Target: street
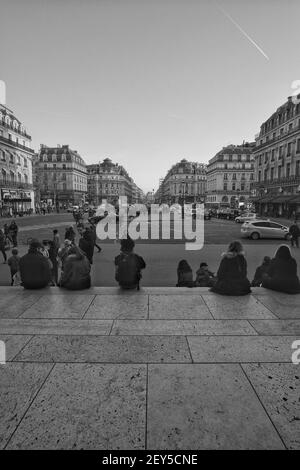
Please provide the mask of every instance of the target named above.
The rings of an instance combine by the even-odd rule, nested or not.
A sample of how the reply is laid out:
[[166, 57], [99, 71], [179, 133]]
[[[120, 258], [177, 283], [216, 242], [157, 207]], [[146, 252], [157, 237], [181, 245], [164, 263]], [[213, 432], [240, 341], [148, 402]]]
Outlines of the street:
[[[281, 240], [263, 240], [255, 241], [240, 238], [240, 225], [232, 221], [213, 219], [205, 222], [205, 243], [203, 249], [199, 251], [186, 251], [183, 240], [137, 240], [135, 251], [145, 258], [147, 266], [143, 274], [142, 285], [147, 286], [175, 286], [177, 281], [176, 271], [178, 262], [182, 259], [186, 259], [192, 267], [194, 275], [201, 262], [206, 261], [213, 272], [217, 271], [222, 253], [226, 250], [229, 243], [235, 239], [240, 239], [245, 247], [245, 252], [248, 264], [248, 276], [251, 281], [256, 268], [266, 255], [272, 257], [278, 245], [285, 242]], [[63, 213], [59, 214], [38, 215], [16, 219], [19, 226], [19, 252], [21, 256], [28, 251], [27, 238], [34, 237], [40, 240], [52, 238], [52, 230], [57, 227], [62, 242], [66, 227], [74, 224], [72, 214]], [[92, 285], [97, 286], [115, 286], [114, 273], [114, 258], [119, 252], [119, 242], [112, 240], [99, 241], [103, 251], [98, 254], [95, 248], [94, 263], [92, 267]], [[7, 265], [0, 263], [0, 285], [9, 285], [10, 281], [9, 269]], [[297, 262], [299, 274], [300, 254], [300, 249], [293, 248], [292, 253]], [[0, 224], [1, 228], [6, 221], [2, 219]]]

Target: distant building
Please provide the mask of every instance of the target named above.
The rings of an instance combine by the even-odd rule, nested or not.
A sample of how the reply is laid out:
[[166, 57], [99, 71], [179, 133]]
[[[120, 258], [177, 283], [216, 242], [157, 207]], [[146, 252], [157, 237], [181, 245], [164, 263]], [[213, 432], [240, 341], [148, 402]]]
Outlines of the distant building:
[[112, 204], [116, 204], [120, 196], [126, 196], [128, 203], [140, 202], [143, 197], [143, 191], [135, 184], [133, 180], [128, 174], [124, 167], [117, 163], [113, 163], [111, 159], [105, 158], [103, 161], [96, 164], [87, 165], [88, 179], [88, 199], [90, 204], [99, 205], [103, 199]]
[[196, 202], [204, 202], [206, 190], [206, 164], [195, 162], [190, 162], [184, 159], [172, 166], [165, 177], [160, 183], [159, 189], [154, 198], [160, 203], [165, 203], [169, 204], [178, 203], [180, 204]]
[[241, 145], [230, 145], [225, 147], [209, 160], [207, 167], [207, 193], [206, 202], [208, 206], [215, 207], [225, 206], [238, 207], [241, 205], [247, 205], [250, 201], [252, 193], [254, 178], [254, 161], [253, 150], [256, 143], [244, 143]]
[[24, 212], [30, 210], [34, 210], [34, 196], [32, 180], [32, 160], [34, 152], [31, 148], [31, 136], [27, 134], [25, 127], [10, 109], [4, 105], [0, 103], [0, 211], [1, 215], [7, 215], [19, 212]]
[[289, 97], [287, 101], [281, 106], [261, 125], [260, 132], [256, 137], [256, 147], [254, 148], [255, 166], [255, 196], [253, 199], [256, 205], [258, 211], [265, 215], [277, 215], [292, 216], [293, 214], [300, 213], [300, 95], [297, 97]]
[[45, 145], [41, 145], [39, 153], [35, 161], [35, 184], [38, 189], [40, 204], [46, 203], [50, 203], [54, 205], [81, 205], [86, 201], [87, 191], [87, 174], [86, 165], [84, 161], [77, 151], [69, 149], [69, 145], [65, 145], [53, 147], [49, 147]]

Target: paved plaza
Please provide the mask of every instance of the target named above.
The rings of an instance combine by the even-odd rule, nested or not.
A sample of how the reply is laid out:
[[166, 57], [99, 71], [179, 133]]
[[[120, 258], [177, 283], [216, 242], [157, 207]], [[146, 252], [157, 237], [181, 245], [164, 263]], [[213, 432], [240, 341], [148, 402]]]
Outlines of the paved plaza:
[[89, 291], [68, 292], [54, 287], [36, 291], [25, 291], [21, 288], [0, 287], [0, 338], [6, 345], [6, 365], [0, 365], [0, 449], [160, 449], [300, 449], [300, 366], [292, 363], [292, 343], [300, 338], [300, 296], [290, 296], [255, 287], [251, 295], [243, 297], [221, 297], [203, 288], [143, 288], [138, 292], [122, 292], [117, 288], [92, 287]]

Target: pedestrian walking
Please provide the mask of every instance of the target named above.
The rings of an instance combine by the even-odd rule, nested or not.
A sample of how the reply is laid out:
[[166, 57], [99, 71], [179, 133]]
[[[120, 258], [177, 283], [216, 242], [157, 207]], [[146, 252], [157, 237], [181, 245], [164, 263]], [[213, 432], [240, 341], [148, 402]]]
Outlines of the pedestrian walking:
[[96, 247], [98, 251], [96, 252], [100, 253], [102, 249], [97, 243], [97, 240], [96, 225], [92, 223], [90, 225], [90, 229], [91, 233], [94, 243], [94, 247]]
[[93, 236], [90, 230], [91, 229], [85, 229], [83, 232], [81, 237], [79, 241], [79, 248], [84, 252], [88, 259], [91, 265], [93, 263], [94, 245], [94, 241]]
[[56, 253], [57, 253], [60, 247], [60, 237], [57, 229], [54, 229], [53, 232], [53, 241], [54, 247], [56, 251]]
[[12, 256], [8, 258], [8, 259], [7, 263], [10, 268], [11, 276], [11, 286], [15, 285], [14, 284], [14, 277], [19, 271], [19, 266], [20, 258], [18, 255], [18, 250], [17, 248], [13, 248], [12, 251]]
[[291, 247], [294, 247], [294, 243], [296, 247], [299, 248], [299, 243], [300, 229], [298, 225], [296, 218], [294, 222], [290, 227], [289, 230], [290, 235]]
[[6, 247], [6, 237], [3, 232], [1, 228], [0, 231], [0, 250], [3, 256], [4, 262], [3, 261], [4, 265], [7, 261], [7, 257], [5, 249]]
[[9, 231], [10, 237], [12, 241], [13, 247], [17, 247], [18, 243], [17, 239], [18, 231], [18, 227], [14, 219], [9, 226]]

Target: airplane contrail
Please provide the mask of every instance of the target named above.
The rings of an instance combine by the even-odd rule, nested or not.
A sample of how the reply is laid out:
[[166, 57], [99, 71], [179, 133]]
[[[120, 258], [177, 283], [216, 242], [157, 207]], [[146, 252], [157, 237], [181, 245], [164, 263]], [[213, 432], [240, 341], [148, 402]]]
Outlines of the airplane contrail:
[[217, 6], [222, 12], [236, 27], [256, 48], [268, 61], [270, 60], [266, 53], [262, 50], [262, 49], [246, 32], [232, 17], [228, 12], [227, 12], [218, 4]]

